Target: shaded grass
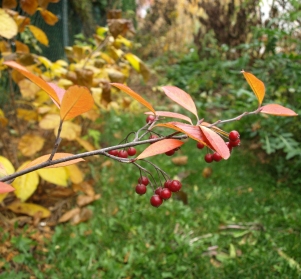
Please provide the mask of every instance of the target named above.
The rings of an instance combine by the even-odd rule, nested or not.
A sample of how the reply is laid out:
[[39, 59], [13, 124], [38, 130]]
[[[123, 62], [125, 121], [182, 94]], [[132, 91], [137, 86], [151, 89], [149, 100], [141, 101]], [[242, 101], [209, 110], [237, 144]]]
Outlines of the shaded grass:
[[[301, 224], [300, 213], [301, 196], [288, 188], [277, 188], [277, 183], [268, 165], [261, 165], [254, 155], [243, 146], [235, 150], [229, 160], [209, 165], [212, 169], [212, 174], [208, 179], [202, 176], [203, 169], [209, 166], [203, 161], [204, 151], [196, 150], [194, 142], [189, 141], [177, 154], [189, 156], [188, 164], [184, 166], [175, 166], [166, 155], [161, 155], [151, 160], [159, 165], [173, 177], [183, 177], [183, 191], [188, 195], [188, 204], [184, 205], [181, 200], [171, 199], [157, 209], [150, 206], [149, 201], [151, 194], [150, 188], [146, 196], [135, 195], [134, 188], [140, 173], [134, 166], [121, 165], [114, 162], [111, 167], [99, 169], [94, 163], [92, 175], [97, 182], [97, 189], [103, 197], [90, 206], [94, 213], [93, 219], [77, 226], [61, 225], [56, 227], [54, 236], [48, 246], [48, 252], [41, 252], [38, 258], [29, 253], [30, 245], [26, 239], [15, 241], [14, 246], [23, 253], [16, 261], [26, 265], [37, 278], [182, 278], [301, 278], [299, 265], [301, 261], [300, 232]], [[139, 127], [143, 120], [128, 116], [112, 116], [107, 119], [111, 129], [102, 133], [105, 140], [116, 131], [130, 131], [130, 124]], [[0, 278], [29, 278], [29, 273], [10, 271], [8, 264]], [[48, 264], [48, 268], [41, 270], [42, 264]], [[236, 229], [223, 227], [235, 224]]]

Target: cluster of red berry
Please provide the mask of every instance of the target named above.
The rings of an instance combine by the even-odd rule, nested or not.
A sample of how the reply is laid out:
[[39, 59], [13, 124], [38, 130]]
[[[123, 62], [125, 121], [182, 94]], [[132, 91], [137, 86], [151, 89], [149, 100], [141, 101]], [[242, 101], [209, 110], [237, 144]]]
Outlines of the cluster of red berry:
[[[150, 198], [150, 202], [152, 206], [157, 207], [158, 207], [162, 204], [164, 200], [168, 200], [171, 196], [173, 192], [177, 192], [181, 189], [182, 185], [180, 181], [176, 180], [168, 180], [164, 183], [164, 187], [158, 187], [155, 191], [154, 195]], [[142, 176], [138, 179], [138, 183], [135, 189], [136, 193], [140, 195], [141, 195], [145, 194], [147, 190], [147, 185], [149, 184], [149, 180], [146, 176]]]
[[134, 147], [130, 147], [126, 150], [112, 150], [108, 152], [111, 155], [122, 158], [128, 158], [128, 156], [134, 156], [136, 153], [136, 149]]
[[[236, 147], [240, 145], [240, 133], [234, 130], [230, 132], [228, 138], [229, 138], [229, 142], [226, 142], [227, 147], [228, 146], [230, 153], [231, 153], [233, 147]], [[215, 152], [213, 153], [207, 153], [204, 158], [204, 160], [208, 163], [210, 163], [214, 161], [218, 162], [222, 160], [222, 158], [219, 153]], [[197, 143], [197, 147], [198, 149], [202, 149], [206, 146], [203, 143], [199, 142]]]

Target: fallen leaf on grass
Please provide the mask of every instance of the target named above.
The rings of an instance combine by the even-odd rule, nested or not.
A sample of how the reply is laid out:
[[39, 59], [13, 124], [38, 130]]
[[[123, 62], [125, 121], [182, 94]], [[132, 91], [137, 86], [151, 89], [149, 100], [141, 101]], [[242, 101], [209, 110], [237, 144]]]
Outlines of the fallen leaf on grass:
[[175, 165], [179, 166], [186, 165], [188, 161], [188, 156], [179, 156], [172, 158], [172, 161]]
[[76, 215], [80, 213], [80, 208], [77, 207], [77, 208], [72, 209], [63, 214], [58, 221], [60, 223], [66, 222], [68, 221]]
[[82, 222], [84, 222], [88, 220], [92, 217], [93, 213], [90, 209], [86, 208], [82, 208], [82, 210], [72, 218], [71, 223], [72, 225], [76, 225]]
[[39, 205], [34, 204], [30, 203], [15, 202], [7, 206], [7, 208], [16, 213], [20, 213], [25, 214], [31, 216], [33, 216], [40, 211], [42, 212], [42, 214], [41, 218], [46, 218], [50, 216], [51, 214], [51, 212], [46, 208]]

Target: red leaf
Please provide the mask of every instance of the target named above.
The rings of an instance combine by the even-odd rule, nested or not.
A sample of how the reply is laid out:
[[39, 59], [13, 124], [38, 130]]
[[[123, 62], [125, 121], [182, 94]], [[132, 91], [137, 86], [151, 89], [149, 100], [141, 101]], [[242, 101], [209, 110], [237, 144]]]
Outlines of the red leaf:
[[162, 88], [165, 94], [171, 99], [178, 104], [194, 114], [197, 118], [198, 120], [198, 116], [196, 107], [194, 102], [189, 94], [177, 87], [173, 86], [163, 86]]
[[153, 156], [164, 153], [171, 150], [176, 148], [179, 147], [184, 144], [182, 141], [175, 139], [166, 139], [153, 143], [149, 146], [136, 158], [137, 160]]
[[3, 182], [0, 182], [0, 194], [11, 192], [15, 190], [12, 186]]
[[242, 72], [245, 78], [252, 89], [258, 100], [260, 105], [261, 105], [265, 95], [265, 87], [264, 83], [252, 74], [244, 71], [242, 69], [241, 73]]
[[189, 137], [193, 139], [206, 145], [208, 144], [204, 141], [206, 140], [202, 134], [200, 128], [197, 126], [187, 124], [178, 122], [168, 122], [170, 123], [165, 123], [154, 125], [157, 126], [158, 126], [170, 128], [185, 134]]
[[154, 109], [150, 103], [148, 102], [137, 93], [135, 92], [131, 89], [125, 85], [124, 84], [116, 83], [109, 83], [112, 85], [116, 87], [129, 95], [143, 105], [153, 112], [155, 115], [156, 113]]
[[75, 85], [70, 87], [66, 90], [61, 103], [60, 116], [62, 120], [68, 120], [77, 116], [92, 109], [94, 104], [94, 100], [88, 88], [80, 86]]
[[60, 103], [55, 91], [48, 83], [41, 78], [28, 71], [25, 67], [19, 64], [14, 61], [7, 61], [2, 63], [13, 68], [21, 73], [26, 77], [32, 81], [34, 83], [41, 88], [58, 104]]
[[[192, 122], [190, 118], [182, 114], [172, 112], [160, 111], [156, 111], [156, 115], [158, 116], [169, 117], [181, 119], [186, 121], [192, 124]], [[153, 113], [151, 112], [147, 112], [144, 114], [153, 115]]]
[[294, 111], [290, 109], [277, 104], [267, 104], [269, 105], [262, 106], [261, 111], [259, 112], [273, 115], [284, 116], [297, 116], [298, 114], [294, 112]]
[[231, 156], [230, 155], [229, 149], [223, 139], [215, 132], [211, 130], [211, 129], [204, 126], [199, 126], [203, 134], [207, 141], [213, 148], [216, 152], [220, 154], [223, 159], [227, 159]]

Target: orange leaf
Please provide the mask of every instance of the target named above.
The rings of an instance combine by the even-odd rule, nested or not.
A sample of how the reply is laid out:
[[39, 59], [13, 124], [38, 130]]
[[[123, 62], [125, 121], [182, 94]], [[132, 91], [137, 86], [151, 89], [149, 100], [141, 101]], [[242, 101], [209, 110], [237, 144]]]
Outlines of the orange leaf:
[[245, 78], [252, 89], [257, 98], [259, 102], [259, 105], [261, 105], [265, 95], [265, 87], [264, 83], [252, 74], [248, 72], [246, 72], [242, 70], [241, 72], [242, 72]]
[[80, 86], [75, 85], [70, 87], [66, 90], [66, 91], [63, 97], [61, 104], [60, 116], [62, 120], [68, 120], [77, 116], [92, 109], [94, 104], [94, 100], [88, 88]]
[[206, 145], [208, 144], [204, 141], [206, 140], [202, 134], [198, 126], [195, 126], [178, 122], [168, 122], [170, 123], [165, 123], [154, 125], [157, 126], [164, 127], [173, 129], [180, 132], [185, 134], [189, 137], [199, 142], [201, 142]]
[[58, 17], [51, 12], [47, 10], [40, 10], [40, 13], [46, 23], [52, 26], [56, 24], [58, 20]]
[[229, 149], [222, 138], [215, 132], [211, 130], [211, 129], [204, 126], [199, 126], [204, 136], [208, 142], [213, 148], [216, 152], [220, 154], [220, 155], [223, 159], [227, 159], [230, 157], [230, 153]]
[[2, 8], [5, 9], [15, 9], [17, 5], [17, 1], [15, 0], [3, 0], [2, 3]]
[[182, 141], [174, 139], [165, 139], [158, 142], [153, 143], [144, 150], [137, 158], [137, 160], [153, 156], [164, 153], [171, 150], [176, 148], [179, 147], [184, 144]]
[[[32, 161], [27, 165], [22, 169], [33, 167], [31, 166], [34, 166], [45, 162], [49, 159], [50, 155], [51, 154], [46, 154], [48, 155], [44, 155]], [[56, 168], [71, 165], [77, 163], [81, 161], [85, 161], [84, 159], [80, 158], [78, 159], [76, 159], [60, 163], [46, 167], [47, 168]], [[71, 156], [74, 154], [66, 153], [55, 153], [53, 160], [56, 160], [66, 158]]]
[[197, 118], [198, 120], [198, 116], [196, 107], [194, 102], [189, 94], [177, 87], [173, 86], [163, 86], [162, 88], [165, 94], [171, 99], [178, 104], [194, 114]]
[[143, 105], [153, 112], [155, 115], [156, 113], [154, 109], [150, 103], [148, 102], [138, 94], [131, 89], [127, 86], [123, 84], [117, 83], [109, 83], [112, 85], [118, 88], [129, 95]]
[[38, 0], [22, 0], [21, 2], [20, 0], [20, 5], [23, 11], [24, 11], [30, 15], [33, 15], [36, 11], [38, 7]]
[[15, 190], [12, 186], [3, 182], [0, 182], [0, 194], [11, 192]]
[[284, 116], [297, 116], [298, 114], [294, 112], [294, 111], [290, 109], [277, 104], [267, 104], [269, 105], [262, 106], [261, 111], [259, 112], [273, 115]]
[[[192, 122], [190, 118], [182, 114], [172, 112], [160, 111], [156, 111], [156, 115], [158, 116], [169, 117], [181, 119], [186, 121], [192, 124]], [[154, 114], [151, 112], [146, 112], [145, 114], [150, 115]]]
[[41, 88], [58, 104], [60, 103], [55, 91], [48, 83], [39, 77], [30, 72], [23, 66], [19, 64], [14, 61], [7, 61], [2, 63], [13, 68], [24, 75], [26, 77]]

